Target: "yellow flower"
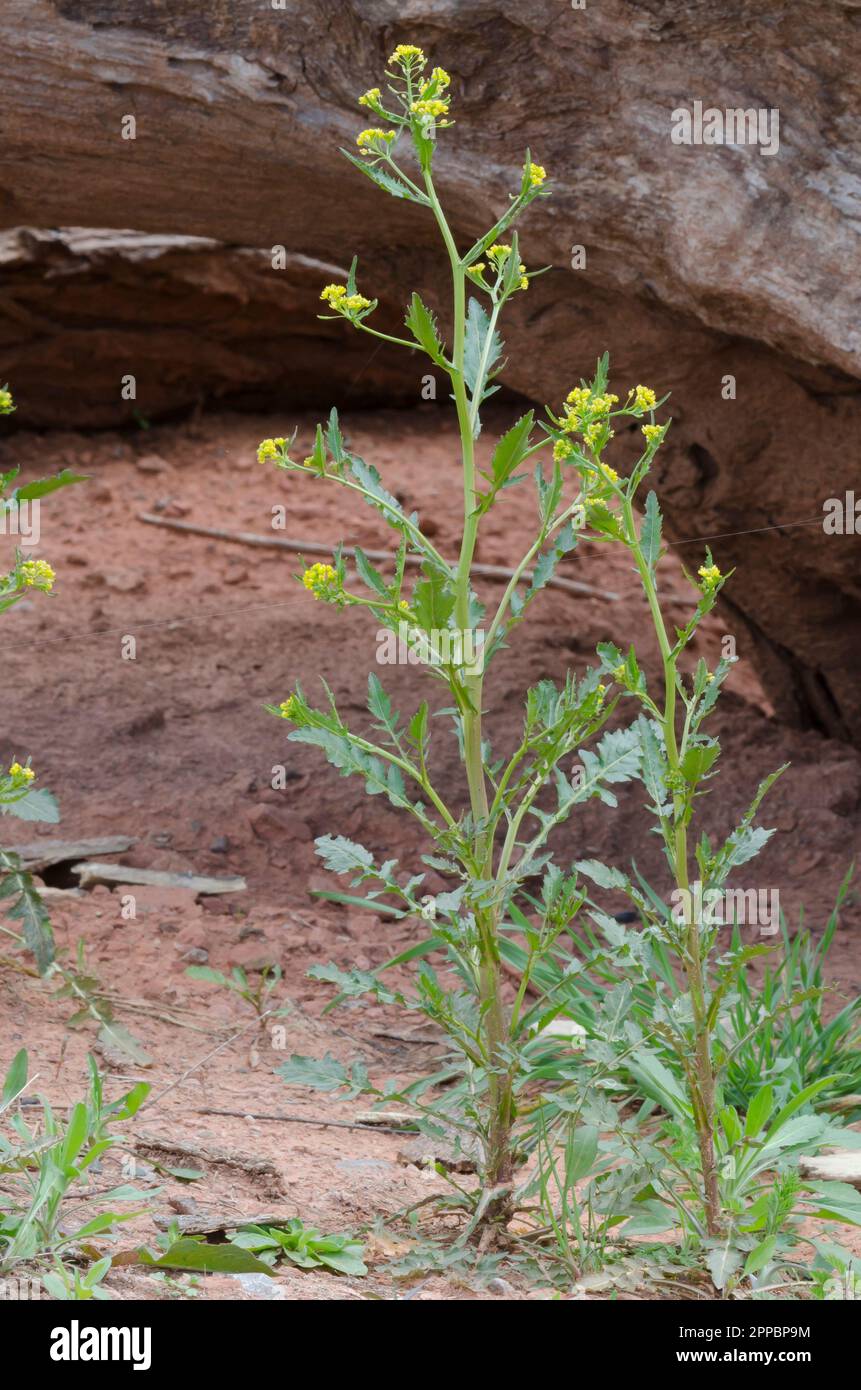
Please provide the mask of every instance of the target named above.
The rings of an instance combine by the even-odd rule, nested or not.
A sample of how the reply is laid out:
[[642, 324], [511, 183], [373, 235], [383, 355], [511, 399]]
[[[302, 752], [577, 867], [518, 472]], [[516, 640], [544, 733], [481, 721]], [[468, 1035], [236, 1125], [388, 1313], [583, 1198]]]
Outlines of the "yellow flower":
[[486, 262], [477, 262], [467, 268], [467, 273], [474, 276], [481, 276], [486, 268]]
[[584, 441], [594, 449], [598, 441], [603, 439], [602, 448], [604, 443], [608, 442], [614, 435], [614, 430], [607, 430], [604, 424], [600, 421], [595, 421], [582, 429]]
[[600, 465], [600, 469], [606, 479], [612, 483], [616, 484], [619, 480], [619, 475], [612, 467], [607, 464], [602, 462]]
[[423, 65], [426, 60], [423, 50], [415, 45], [399, 44], [389, 58], [387, 66], [397, 64], [410, 68], [415, 65]]
[[589, 401], [591, 393], [589, 388], [573, 388], [566, 398], [566, 404], [571, 405], [579, 410]]
[[381, 101], [381, 92], [379, 88], [375, 87], [370, 89], [358, 98], [358, 104], [362, 106], [373, 108], [379, 106]]
[[519, 287], [522, 291], [528, 289], [529, 281], [525, 264], [520, 263], [519, 268], [520, 276]]
[[718, 567], [714, 564], [707, 565], [699, 566], [698, 573], [703, 581], [703, 586], [704, 590], [714, 589], [723, 577]]
[[573, 452], [573, 446], [568, 440], [559, 440], [554, 444], [553, 453], [553, 458], [555, 462], [564, 462]]
[[11, 392], [5, 387], [0, 390], [0, 414], [6, 414], [15, 411], [15, 406]]
[[589, 402], [589, 408], [591, 413], [596, 414], [609, 414], [613, 404], [618, 403], [618, 396], [611, 394], [593, 396]]
[[281, 450], [286, 442], [283, 437], [264, 439], [259, 445], [257, 451], [257, 459], [261, 464], [273, 459], [278, 458]]
[[337, 591], [337, 572], [330, 564], [316, 563], [304, 572], [302, 581], [307, 590], [312, 593], [315, 598], [326, 598], [332, 595], [333, 591]]
[[490, 256], [499, 264], [503, 263], [511, 252], [511, 246], [506, 244], [496, 243], [489, 247], [487, 253]]
[[338, 284], [328, 284], [321, 293], [320, 299], [335, 307], [338, 301], [347, 295], [347, 290], [345, 286]]
[[547, 177], [545, 169], [541, 166], [531, 162], [528, 166], [524, 166], [524, 172], [528, 173], [529, 182], [531, 186], [536, 187], [542, 185]]
[[436, 83], [440, 88], [444, 88], [450, 86], [451, 78], [447, 71], [441, 67], [437, 66], [432, 71], [430, 80]]
[[51, 590], [56, 576], [54, 570], [47, 562], [40, 560], [31, 560], [22, 562], [19, 572], [22, 583], [26, 587], [34, 587], [47, 592]]
[[381, 143], [385, 145], [391, 144], [396, 139], [396, 132], [388, 131], [378, 128], [370, 128], [360, 132], [356, 139], [356, 143], [363, 155], [372, 152], [382, 153], [379, 147]]
[[298, 708], [298, 702], [295, 695], [291, 695], [287, 700], [282, 702], [279, 706], [280, 717], [287, 719], [293, 719]]
[[350, 312], [356, 312], [370, 307], [371, 301], [359, 294], [355, 294], [347, 297], [339, 302], [338, 307]]
[[23, 766], [16, 761], [10, 766], [8, 775], [17, 781], [24, 783], [28, 783], [34, 779], [36, 774], [31, 768]]
[[648, 424], [642, 427], [642, 433], [650, 445], [660, 441], [663, 435], [663, 426]]
[[447, 100], [437, 99], [426, 99], [414, 101], [411, 105], [411, 112], [417, 115], [434, 118], [442, 117], [448, 114], [449, 104]]
[[403, 611], [408, 612], [409, 610], [409, 603], [406, 599], [401, 599], [398, 604], [398, 608]]
[[635, 408], [644, 409], [653, 409], [656, 404], [656, 396], [654, 391], [650, 388], [645, 387], [641, 385], [637, 385], [635, 389]]

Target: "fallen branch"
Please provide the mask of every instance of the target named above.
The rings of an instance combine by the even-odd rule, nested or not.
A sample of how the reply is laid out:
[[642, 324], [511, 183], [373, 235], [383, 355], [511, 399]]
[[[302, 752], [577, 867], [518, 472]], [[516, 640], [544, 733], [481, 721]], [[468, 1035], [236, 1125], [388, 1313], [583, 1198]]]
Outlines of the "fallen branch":
[[98, 884], [136, 885], [184, 889], [196, 895], [212, 895], [237, 892], [246, 890], [246, 882], [241, 876], [217, 878], [189, 873], [179, 873], [135, 868], [131, 866], [82, 861], [71, 866], [71, 872], [78, 876], [82, 887], [86, 888]]
[[[235, 532], [162, 517], [148, 513], [139, 513], [138, 521], [178, 531], [251, 547], [284, 549], [296, 554], [302, 553], [331, 555], [333, 547], [316, 541], [272, 537], [248, 532]], [[617, 593], [596, 588], [590, 584], [553, 575], [548, 581], [548, 585], [573, 593], [597, 597], [609, 601], [618, 601], [619, 597]], [[506, 566], [478, 563], [474, 563], [471, 568], [473, 574], [508, 581], [516, 573]], [[363, 553], [372, 561], [396, 563], [395, 553], [367, 548]], [[407, 554], [406, 564], [420, 566], [424, 563], [424, 557]], [[533, 577], [533, 570], [525, 570], [522, 577], [527, 581]], [[354, 556], [353, 548], [344, 547], [344, 554]]]
[[281, 1181], [281, 1173], [273, 1161], [204, 1143], [193, 1143], [173, 1138], [150, 1136], [135, 1131], [132, 1136], [135, 1142], [134, 1152], [143, 1157], [152, 1152], [198, 1159], [213, 1165], [225, 1166], [258, 1176], [272, 1176]]
[[197, 1108], [194, 1113], [206, 1116], [219, 1116], [258, 1120], [300, 1124], [317, 1127], [335, 1127], [374, 1133], [382, 1132], [401, 1135], [418, 1131], [407, 1129], [404, 1125], [396, 1126], [371, 1124], [367, 1122], [361, 1123], [338, 1120], [310, 1118], [298, 1115], [284, 1114], [257, 1113], [239, 1110], [204, 1108]]

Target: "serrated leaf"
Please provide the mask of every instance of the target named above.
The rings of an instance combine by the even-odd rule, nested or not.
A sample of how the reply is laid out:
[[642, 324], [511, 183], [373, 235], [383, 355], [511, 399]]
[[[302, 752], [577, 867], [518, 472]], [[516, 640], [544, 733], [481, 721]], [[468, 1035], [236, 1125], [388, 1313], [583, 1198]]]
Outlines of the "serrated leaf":
[[102, 1023], [98, 1036], [99, 1042], [103, 1045], [108, 1045], [116, 1049], [140, 1067], [148, 1067], [152, 1065], [152, 1059], [143, 1047], [122, 1024], [111, 1021]]
[[406, 325], [412, 333], [416, 340], [424, 349], [436, 364], [445, 365], [443, 346], [438, 333], [434, 317], [425, 305], [418, 294], [414, 292], [405, 321]]
[[630, 885], [627, 875], [615, 868], [606, 866], [601, 861], [593, 860], [576, 861], [573, 868], [584, 874], [599, 886], [608, 889], [625, 889]]
[[25, 871], [14, 853], [0, 849], [0, 899], [14, 899], [13, 904], [7, 911], [8, 918], [21, 923], [25, 942], [34, 955], [40, 974], [44, 974], [54, 959], [54, 940], [49, 917], [35, 888], [31, 875]]
[[17, 796], [9, 802], [0, 801], [0, 813], [13, 816], [24, 821], [57, 824], [60, 818], [58, 805], [52, 793], [44, 788], [28, 790], [23, 796]]
[[365, 492], [367, 500], [390, 519], [396, 521], [404, 517], [403, 509], [395, 497], [384, 488], [377, 468], [356, 456], [352, 456], [349, 465], [350, 470]]
[[644, 517], [641, 528], [640, 539], [642, 552], [650, 571], [654, 577], [656, 565], [660, 555], [662, 520], [657, 497], [654, 491], [650, 491], [646, 500]]
[[530, 436], [534, 423], [534, 411], [530, 410], [527, 414], [520, 418], [512, 428], [498, 441], [492, 457], [490, 474], [483, 474], [491, 483], [491, 491], [487, 496], [488, 500], [513, 481], [520, 481], [512, 476], [517, 468], [523, 461], [529, 447]]
[[397, 736], [399, 717], [397, 712], [393, 712], [391, 700], [376, 674], [371, 672], [368, 677], [368, 706], [369, 710], [389, 734], [393, 737]]
[[319, 838], [314, 842], [316, 851], [329, 871], [340, 874], [362, 873], [373, 867], [374, 859], [372, 853], [360, 845], [342, 836], [327, 835]]
[[379, 573], [371, 564], [360, 547], [355, 546], [354, 554], [357, 571], [367, 588], [385, 600], [390, 601], [391, 596], [387, 584]]
[[450, 578], [434, 569], [423, 574], [416, 584], [411, 603], [411, 610], [415, 617], [418, 626], [426, 632], [441, 632], [447, 629], [456, 604], [456, 591]]
[[370, 163], [342, 148], [341, 153], [358, 169], [375, 184], [392, 196], [414, 202], [426, 204], [428, 200], [423, 196], [419, 197], [412, 192], [409, 187], [386, 169]]
[[503, 344], [495, 329], [489, 343], [487, 338], [490, 333], [490, 319], [482, 305], [476, 298], [471, 297], [468, 306], [464, 346], [464, 378], [471, 394], [475, 394], [480, 372], [482, 376], [482, 384], [488, 380], [494, 366], [500, 359]]
[[704, 778], [713, 766], [720, 754], [720, 744], [715, 740], [712, 744], [694, 745], [687, 749], [680, 765], [680, 769], [685, 780], [694, 785]]
[[23, 485], [13, 491], [7, 499], [8, 503], [18, 503], [37, 499], [48, 495], [64, 487], [89, 480], [87, 475], [78, 475], [67, 469], [63, 469], [58, 474], [40, 479]]
[[275, 1069], [275, 1073], [287, 1084], [300, 1086], [329, 1093], [343, 1089], [347, 1092], [345, 1098], [349, 1099], [362, 1094], [375, 1093], [375, 1089], [369, 1084], [365, 1067], [360, 1063], [354, 1063], [350, 1071], [329, 1053], [320, 1059], [292, 1054], [289, 1059]]

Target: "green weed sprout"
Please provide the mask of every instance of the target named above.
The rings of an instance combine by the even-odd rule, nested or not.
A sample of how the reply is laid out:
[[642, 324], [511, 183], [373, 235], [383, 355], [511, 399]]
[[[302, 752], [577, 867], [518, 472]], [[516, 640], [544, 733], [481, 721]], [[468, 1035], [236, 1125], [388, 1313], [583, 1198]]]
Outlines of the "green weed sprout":
[[[49, 921], [28, 876], [14, 852], [0, 849], [0, 900], [8, 900], [8, 916], [24, 922], [23, 941], [33, 950], [40, 972], [44, 974], [53, 959], [53, 940]], [[23, 762], [14, 757], [8, 769], [0, 768], [0, 815], [12, 815], [22, 820], [55, 823], [60, 819], [56, 801], [48, 790], [32, 786], [37, 775], [28, 758]], [[47, 561], [27, 557], [16, 547], [14, 567], [0, 577], [0, 612], [5, 612], [33, 593], [51, 594], [56, 578], [55, 571]], [[9, 518], [17, 518], [20, 509], [39, 505], [42, 498], [60, 489], [86, 479], [68, 470], [16, 487], [11, 487], [20, 470], [16, 467], [0, 475], [0, 515], [4, 532]], [[0, 415], [8, 415], [17, 410], [11, 393], [5, 385], [0, 391]], [[20, 941], [18, 934], [1, 928]]]

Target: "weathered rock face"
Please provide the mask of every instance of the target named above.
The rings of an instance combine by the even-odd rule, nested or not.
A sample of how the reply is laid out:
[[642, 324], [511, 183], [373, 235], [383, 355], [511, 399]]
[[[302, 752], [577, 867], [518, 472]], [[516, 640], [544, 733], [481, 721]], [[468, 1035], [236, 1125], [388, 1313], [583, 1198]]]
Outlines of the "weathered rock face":
[[[47, 304], [56, 305], [53, 359], [59, 368], [67, 324], [74, 338], [76, 422], [105, 420], [105, 378], [88, 378], [89, 342], [107, 362], [114, 323], [94, 311], [96, 287], [120, 282], [117, 305], [145, 299], [144, 326], [125, 345], [155, 384], [144, 414], [226, 389], [240, 378], [290, 399], [285, 379], [267, 368], [269, 335], [288, 358], [296, 393], [338, 397], [373, 353], [359, 396], [419, 391], [421, 365], [370, 349], [316, 321], [309, 259], [342, 266], [354, 250], [361, 256], [360, 286], [381, 298], [381, 319], [392, 321], [411, 287], [439, 306], [443, 267], [433, 227], [421, 210], [383, 197], [336, 155], [360, 127], [355, 93], [379, 81], [393, 42], [418, 41], [452, 72], [456, 130], [440, 137], [439, 186], [463, 242], [482, 231], [516, 184], [526, 144], [554, 176], [555, 196], [535, 206], [523, 226], [525, 258], [564, 267], [536, 280], [510, 314], [508, 382], [528, 395], [555, 401], [609, 345], [620, 385], [642, 381], [673, 392], [674, 426], [659, 487], [676, 539], [711, 536], [718, 563], [742, 569], [731, 590], [741, 655], [753, 644], [780, 713], [838, 736], [861, 738], [861, 689], [857, 678], [861, 623], [857, 537], [822, 533], [822, 503], [854, 487], [861, 455], [861, 335], [857, 304], [861, 238], [858, 54], [861, 49], [861, 5], [794, 7], [763, 1], [617, 0], [575, 11], [563, 0], [397, 0], [284, 0], [284, 8], [127, 0], [5, 0], [0, 17], [4, 54], [4, 139], [0, 165], [0, 223], [7, 227], [87, 226], [208, 239], [224, 245], [166, 248], [143, 264], [125, 251], [51, 282], [57, 298], [40, 302], [32, 260], [0, 271], [3, 375], [14, 381], [19, 361], [35, 382]], [[772, 156], [753, 146], [674, 145], [670, 137], [673, 110], [703, 106], [779, 111], [780, 147]], [[285, 270], [272, 270], [268, 252], [280, 244], [288, 252]], [[574, 246], [586, 247], [586, 268], [570, 269]], [[123, 117], [135, 116], [135, 140], [122, 139]], [[205, 332], [195, 333], [195, 315], [209, 303]], [[123, 312], [119, 336], [133, 331]], [[735, 399], [721, 387], [734, 376]]]
[[103, 427], [145, 422], [218, 399], [240, 406], [329, 407], [332, 399], [331, 356], [336, 355], [338, 384], [344, 404], [401, 399], [409, 389], [399, 360], [381, 352], [369, 363], [366, 342], [343, 332], [343, 324], [318, 320], [320, 283], [347, 275], [344, 268], [299, 255], [283, 254], [274, 273], [271, 254], [258, 248], [235, 248], [202, 238], [69, 228], [52, 231], [17, 230], [0, 234], [0, 376], [13, 382], [22, 426]]

